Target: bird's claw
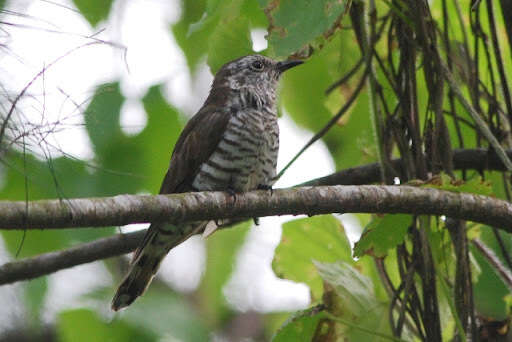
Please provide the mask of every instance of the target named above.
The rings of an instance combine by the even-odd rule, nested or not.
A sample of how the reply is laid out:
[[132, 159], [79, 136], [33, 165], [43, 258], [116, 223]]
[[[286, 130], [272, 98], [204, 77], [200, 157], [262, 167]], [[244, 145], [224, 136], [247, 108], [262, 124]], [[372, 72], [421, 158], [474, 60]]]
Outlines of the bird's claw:
[[229, 187], [226, 190], [226, 191], [230, 196], [234, 204], [235, 202], [236, 204], [236, 192], [233, 188]]
[[273, 187], [271, 185], [261, 184], [259, 186], [258, 184], [257, 190], [266, 190], [270, 191], [270, 194], [273, 195]]

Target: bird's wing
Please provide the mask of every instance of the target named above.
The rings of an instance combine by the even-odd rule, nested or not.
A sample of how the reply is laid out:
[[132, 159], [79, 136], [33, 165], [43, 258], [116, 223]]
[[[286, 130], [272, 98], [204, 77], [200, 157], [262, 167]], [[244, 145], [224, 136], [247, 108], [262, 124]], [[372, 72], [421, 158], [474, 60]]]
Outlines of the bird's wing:
[[225, 130], [230, 117], [230, 112], [228, 108], [219, 109], [218, 106], [210, 105], [206, 105], [188, 122], [177, 142], [174, 149], [169, 167], [160, 190], [160, 194], [177, 193], [190, 191], [192, 183], [199, 170], [200, 165], [207, 161], [219, 143]]
[[[187, 123], [176, 144], [172, 155], [170, 165], [162, 184], [160, 194], [178, 193], [190, 191], [192, 183], [198, 171], [201, 164], [207, 161], [219, 143], [225, 130], [230, 117], [230, 109], [208, 104], [202, 107], [198, 113]], [[161, 225], [157, 224], [151, 224], [141, 244], [135, 252], [132, 261], [133, 262], [138, 258], [144, 248], [158, 231]]]

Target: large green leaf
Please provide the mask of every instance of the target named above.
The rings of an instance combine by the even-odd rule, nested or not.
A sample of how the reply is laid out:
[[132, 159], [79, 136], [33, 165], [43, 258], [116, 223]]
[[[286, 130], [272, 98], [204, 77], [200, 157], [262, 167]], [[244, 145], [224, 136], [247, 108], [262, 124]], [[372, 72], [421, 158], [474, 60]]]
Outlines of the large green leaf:
[[266, 23], [263, 12], [253, 0], [232, 0], [224, 1], [210, 0], [208, 1], [200, 1], [195, 4], [185, 4], [182, 19], [172, 28], [178, 42], [184, 51], [189, 65], [193, 71], [202, 56], [207, 55], [208, 64], [214, 73], [225, 63], [238, 57], [252, 53], [252, 44], [250, 36], [250, 28], [261, 27]]
[[389, 249], [393, 248], [404, 241], [413, 218], [409, 215], [399, 214], [388, 214], [383, 216], [375, 216], [368, 226], [365, 229], [360, 239], [354, 246], [354, 257], [360, 257], [366, 254], [372, 255], [377, 257], [381, 257], [385, 256]]
[[323, 280], [328, 283], [335, 293], [334, 299], [335, 303], [328, 304], [334, 315], [351, 324], [343, 324], [339, 331], [350, 341], [389, 341], [381, 335], [392, 336], [388, 315], [388, 307], [387, 303], [379, 301], [376, 297], [371, 279], [361, 273], [349, 263], [340, 261], [333, 263], [314, 262], [316, 267]]
[[276, 274], [281, 277], [299, 282], [305, 282], [310, 288], [312, 293], [313, 301], [319, 300], [322, 295], [322, 282], [312, 261], [315, 260], [326, 262], [333, 262], [339, 260], [350, 262], [352, 261], [350, 244], [345, 234], [344, 229], [340, 222], [331, 215], [318, 216], [291, 221], [283, 224], [283, 231], [280, 245], [277, 247], [272, 265]]
[[125, 98], [121, 95], [118, 82], [99, 86], [96, 91], [91, 102], [86, 110], [85, 117], [86, 128], [92, 143], [96, 157], [95, 159], [100, 167], [96, 169], [98, 186], [103, 189], [105, 194], [113, 195], [125, 192], [132, 193], [140, 190], [142, 181], [141, 176], [144, 171], [145, 165], [143, 161], [144, 152], [139, 144], [134, 143], [134, 139], [124, 135], [120, 126], [120, 110]]
[[157, 192], [168, 167], [172, 149], [183, 127], [182, 121], [177, 111], [165, 101], [158, 86], [151, 87], [143, 100], [144, 107], [148, 116], [147, 124], [141, 133], [135, 136], [129, 137], [122, 132], [119, 119], [121, 106], [124, 100], [117, 83], [99, 86], [87, 110], [85, 119], [87, 131], [92, 141], [97, 161], [100, 167], [95, 170], [97, 187], [102, 189], [102, 193], [112, 195], [123, 193], [132, 193], [143, 190]]
[[208, 2], [206, 13], [200, 21], [190, 26], [190, 37], [192, 38], [196, 35], [200, 35], [205, 32], [209, 32], [207, 41], [208, 48], [207, 53], [208, 57], [207, 62], [213, 73], [217, 72], [220, 67], [227, 62], [234, 59], [252, 53], [252, 45], [250, 35], [250, 19], [242, 12], [242, 8], [245, 2], [250, 0], [234, 0], [220, 2], [212, 1]]
[[79, 10], [82, 14], [89, 22], [92, 26], [96, 26], [100, 21], [108, 18], [109, 13], [112, 6], [113, 0], [73, 0], [74, 3]]
[[232, 13], [233, 17], [226, 16], [220, 19], [215, 28], [208, 42], [209, 46], [207, 62], [213, 73], [217, 72], [223, 64], [238, 57], [250, 54], [252, 53], [252, 46], [249, 29], [249, 19], [243, 16], [239, 17], [239, 13]]
[[195, 36], [191, 37], [189, 34], [190, 25], [200, 20], [205, 11], [206, 4], [206, 0], [195, 0], [197, 1], [181, 0], [182, 15], [180, 21], [173, 25], [172, 30], [175, 38], [185, 55], [190, 69], [194, 71], [200, 59], [207, 52], [207, 44], [199, 44], [198, 41], [207, 41], [209, 33], [208, 31], [202, 32], [200, 36]]
[[135, 145], [139, 146], [144, 153], [141, 157], [142, 163], [141, 177], [143, 184], [143, 188], [152, 192], [156, 193], [159, 189], [165, 174], [168, 168], [173, 148], [184, 126], [184, 117], [180, 115], [176, 109], [169, 104], [162, 95], [161, 86], [153, 86], [148, 91], [142, 100], [146, 112], [148, 117], [147, 124], [143, 131], [133, 139]]
[[339, 24], [341, 17], [347, 10], [347, 4], [351, 1], [345, 0], [318, 0], [314, 1], [306, 0], [259, 0], [261, 6], [264, 7], [270, 23], [268, 40], [269, 42], [269, 49], [274, 57], [285, 57], [293, 53], [310, 45], [318, 46], [317, 38], [321, 38], [325, 36], [329, 36], [332, 32]]
[[330, 284], [334, 289], [337, 295], [343, 303], [343, 310], [357, 317], [361, 317], [375, 306], [376, 301], [371, 280], [359, 272], [348, 263], [340, 261], [333, 263], [326, 263], [315, 261], [314, 264], [323, 280]]

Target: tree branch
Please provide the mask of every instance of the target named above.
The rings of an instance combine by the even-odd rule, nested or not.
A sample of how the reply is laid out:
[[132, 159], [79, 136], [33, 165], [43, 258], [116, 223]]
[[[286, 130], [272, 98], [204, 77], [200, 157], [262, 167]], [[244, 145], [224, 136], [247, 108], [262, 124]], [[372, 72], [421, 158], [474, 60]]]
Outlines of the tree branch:
[[124, 234], [120, 234], [86, 243], [60, 251], [51, 252], [28, 258], [17, 261], [10, 262], [0, 266], [0, 285], [12, 283], [18, 281], [31, 279], [45, 275], [74, 266], [125, 254], [134, 250], [142, 241], [146, 230]]
[[171, 222], [175, 223], [219, 219], [234, 219], [280, 215], [295, 215], [302, 214], [313, 215], [331, 213], [404, 213], [416, 215], [445, 215], [452, 218], [468, 220], [494, 226], [512, 233], [512, 204], [505, 201], [485, 196], [409, 186], [380, 186], [376, 185], [348, 186], [330, 186], [304, 187], [289, 189], [279, 189], [272, 191], [253, 191], [236, 195], [235, 199], [227, 192], [200, 192], [165, 195], [121, 195], [103, 198], [73, 199], [65, 201], [53, 200], [29, 201], [27, 214], [25, 201], [0, 201], [0, 226], [6, 229], [25, 229], [116, 226], [134, 223], [155, 222]]
[[[301, 184], [301, 186], [332, 185], [360, 185], [380, 182], [381, 178], [380, 173], [380, 167], [378, 163], [373, 163], [366, 165], [345, 169], [327, 176], [311, 180]], [[475, 149], [455, 149], [453, 152], [453, 159], [454, 169], [459, 170], [465, 170], [470, 169], [479, 170], [492, 170], [505, 171], [506, 169], [499, 157], [495, 153], [483, 148]], [[398, 172], [390, 176], [401, 178], [405, 171], [402, 159], [393, 159], [391, 162], [392, 168]], [[507, 155], [512, 159], [512, 150], [507, 150]]]
[[[74, 266], [124, 254], [133, 251], [142, 239], [144, 231], [118, 235], [78, 245], [68, 249], [47, 253], [13, 262], [0, 266], [0, 285], [34, 278]], [[312, 180], [303, 184], [312, 185], [361, 184], [375, 183], [380, 181], [379, 165], [375, 163], [354, 168], [347, 169], [322, 178]], [[454, 165], [456, 169], [480, 169], [504, 170], [503, 164], [495, 154], [490, 154], [487, 149], [462, 149], [454, 151]], [[401, 160], [396, 158], [393, 162], [393, 169], [401, 170]], [[512, 157], [512, 151], [506, 152]]]

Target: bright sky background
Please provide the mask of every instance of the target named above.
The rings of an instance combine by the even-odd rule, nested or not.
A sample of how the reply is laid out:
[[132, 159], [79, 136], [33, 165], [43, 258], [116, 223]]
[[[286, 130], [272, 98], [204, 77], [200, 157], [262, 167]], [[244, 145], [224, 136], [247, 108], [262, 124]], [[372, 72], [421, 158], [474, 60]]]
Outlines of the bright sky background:
[[[176, 44], [169, 28], [172, 23], [180, 18], [179, 0], [116, 0], [109, 21], [98, 25], [105, 30], [95, 37], [114, 42], [127, 47], [126, 64], [121, 49], [101, 44], [85, 47], [60, 60], [29, 88], [28, 93], [35, 96], [20, 103], [26, 120], [36, 122], [60, 120], [65, 129], [50, 137], [50, 142], [66, 152], [81, 158], [92, 159], [93, 153], [87, 135], [81, 126], [83, 120], [75, 105], [83, 103], [83, 111], [97, 84], [120, 79], [122, 91], [127, 100], [122, 109], [121, 123], [126, 134], [136, 134], [144, 128], [146, 116], [140, 100], [150, 86], [156, 83], [165, 83], [165, 98], [188, 115], [194, 114], [207, 96], [212, 77], [205, 63], [194, 79], [190, 78], [183, 53]], [[25, 29], [10, 27], [0, 34], [0, 44], [8, 44], [9, 54], [0, 50], [0, 83], [8, 86], [9, 94], [13, 97], [44, 67], [76, 47], [90, 41], [84, 37], [96, 33], [75, 9], [71, 1], [61, 0], [8, 0], [7, 9], [29, 15], [24, 18], [4, 15], [4, 21], [26, 25]], [[272, 273], [271, 264], [273, 252], [280, 239], [281, 224], [292, 217], [261, 218], [261, 224], [251, 230], [241, 251], [234, 276], [224, 289], [230, 304], [241, 310], [255, 309], [265, 311], [306, 308], [309, 303], [309, 290], [306, 285], [279, 279]], [[97, 285], [114, 287], [111, 277], [99, 262], [59, 272], [49, 277], [49, 294], [45, 306], [45, 318], [50, 321], [60, 309], [84, 304], [79, 296]], [[179, 290], [190, 291], [198, 285], [204, 267], [205, 249], [202, 237], [194, 237], [171, 252], [163, 264], [159, 275]], [[278, 183], [277, 187], [288, 186], [333, 172], [334, 164], [322, 142], [317, 142], [302, 156]], [[278, 169], [282, 168], [312, 134], [298, 128], [286, 115], [280, 119], [281, 143]], [[19, 313], [13, 305], [0, 305], [0, 328], [9, 326]], [[264, 29], [252, 33], [255, 50], [265, 49]], [[20, 291], [19, 285], [0, 287], [0, 299]], [[0, 253], [0, 262], [6, 261], [7, 255]], [[349, 226], [358, 226], [349, 216]], [[54, 157], [60, 154], [53, 148], [51, 152]], [[52, 33], [43, 29], [61, 32]]]

